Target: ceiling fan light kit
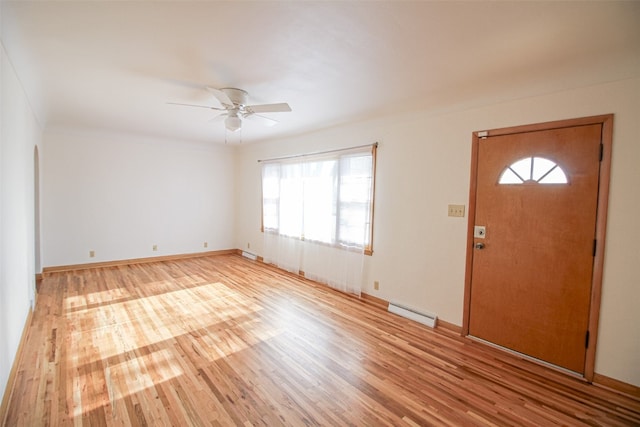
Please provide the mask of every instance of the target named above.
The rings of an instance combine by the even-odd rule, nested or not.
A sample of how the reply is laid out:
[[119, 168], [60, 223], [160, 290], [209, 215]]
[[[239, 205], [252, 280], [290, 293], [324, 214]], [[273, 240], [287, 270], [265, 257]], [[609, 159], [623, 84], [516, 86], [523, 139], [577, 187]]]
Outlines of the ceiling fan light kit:
[[267, 126], [271, 126], [279, 122], [275, 120], [257, 113], [289, 112], [292, 111], [290, 107], [287, 103], [266, 104], [256, 105], [248, 105], [248, 95], [247, 91], [236, 88], [223, 88], [219, 89], [207, 86], [207, 90], [211, 92], [219, 102], [222, 108], [211, 106], [207, 106], [176, 103], [169, 103], [175, 105], [190, 106], [204, 108], [208, 108], [219, 111], [224, 111], [219, 115], [223, 116], [226, 115], [225, 124], [226, 131], [235, 132], [242, 128], [242, 118], [257, 119]]
[[242, 125], [242, 121], [241, 120], [237, 115], [237, 113], [233, 112], [235, 113], [229, 113], [228, 117], [225, 120], [225, 126], [227, 130], [231, 132], [235, 132], [239, 130], [240, 129]]

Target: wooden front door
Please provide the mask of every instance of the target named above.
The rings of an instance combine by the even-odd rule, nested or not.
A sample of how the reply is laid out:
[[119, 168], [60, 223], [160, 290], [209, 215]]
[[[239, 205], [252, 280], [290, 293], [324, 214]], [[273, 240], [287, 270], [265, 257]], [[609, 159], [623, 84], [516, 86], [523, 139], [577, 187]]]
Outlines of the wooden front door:
[[584, 375], [589, 335], [598, 207], [603, 123], [594, 123], [537, 130], [519, 130], [478, 139], [475, 149], [476, 170], [473, 214], [468, 262], [466, 330], [470, 335]]

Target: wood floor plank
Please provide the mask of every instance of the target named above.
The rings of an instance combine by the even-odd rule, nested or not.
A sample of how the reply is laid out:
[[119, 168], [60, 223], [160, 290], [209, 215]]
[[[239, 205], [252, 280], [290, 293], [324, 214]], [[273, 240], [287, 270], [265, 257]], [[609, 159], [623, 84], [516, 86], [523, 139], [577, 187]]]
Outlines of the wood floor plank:
[[234, 255], [218, 256], [53, 273], [43, 278], [7, 413], [6, 426], [148, 426], [154, 425], [273, 426], [361, 426], [476, 425], [483, 426], [598, 425], [617, 426], [640, 425], [640, 401], [634, 397], [616, 393], [475, 342], [446, 329], [432, 329], [383, 311], [378, 307], [269, 266]]

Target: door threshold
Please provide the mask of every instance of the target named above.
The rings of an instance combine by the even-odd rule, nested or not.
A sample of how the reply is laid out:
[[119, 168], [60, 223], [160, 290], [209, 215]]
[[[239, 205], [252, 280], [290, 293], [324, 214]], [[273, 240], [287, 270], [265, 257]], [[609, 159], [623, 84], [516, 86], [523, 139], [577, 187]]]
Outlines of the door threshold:
[[586, 381], [584, 375], [580, 373], [551, 363], [514, 350], [469, 334], [465, 337], [474, 341], [488, 346], [521, 358], [534, 363], [551, 369], [578, 379]]

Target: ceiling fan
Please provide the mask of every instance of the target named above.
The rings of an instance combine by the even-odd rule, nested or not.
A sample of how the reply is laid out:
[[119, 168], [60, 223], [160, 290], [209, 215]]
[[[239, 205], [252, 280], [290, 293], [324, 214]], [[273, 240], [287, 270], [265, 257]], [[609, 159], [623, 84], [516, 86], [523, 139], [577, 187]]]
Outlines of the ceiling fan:
[[252, 119], [256, 119], [269, 126], [276, 125], [277, 121], [268, 117], [264, 116], [258, 113], [287, 112], [293, 111], [287, 103], [281, 103], [254, 105], [247, 105], [248, 101], [248, 93], [242, 89], [234, 88], [223, 88], [219, 89], [207, 87], [220, 103], [221, 107], [199, 105], [178, 103], [169, 102], [168, 104], [204, 108], [223, 112], [218, 116], [227, 116], [225, 120], [225, 126], [228, 131], [235, 132], [242, 128], [242, 118]]

